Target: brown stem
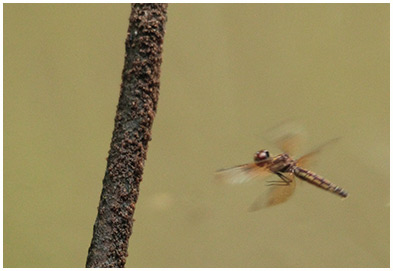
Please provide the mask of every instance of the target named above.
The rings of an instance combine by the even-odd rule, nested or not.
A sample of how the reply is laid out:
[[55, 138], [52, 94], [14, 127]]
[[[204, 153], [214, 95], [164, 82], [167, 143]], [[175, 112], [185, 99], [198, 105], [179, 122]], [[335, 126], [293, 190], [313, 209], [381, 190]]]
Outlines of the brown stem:
[[97, 216], [94, 226], [93, 238], [88, 253], [86, 267], [125, 267], [129, 238], [132, 233], [133, 221], [133, 216], [139, 193], [139, 185], [141, 181], [148, 144], [151, 139], [151, 127], [156, 113], [159, 90], [160, 67], [162, 60], [162, 50], [165, 31], [165, 25], [167, 18], [167, 4], [132, 4], [132, 9], [126, 42], [126, 53], [122, 79], [121, 91], [115, 119], [115, 126], [112, 138]]

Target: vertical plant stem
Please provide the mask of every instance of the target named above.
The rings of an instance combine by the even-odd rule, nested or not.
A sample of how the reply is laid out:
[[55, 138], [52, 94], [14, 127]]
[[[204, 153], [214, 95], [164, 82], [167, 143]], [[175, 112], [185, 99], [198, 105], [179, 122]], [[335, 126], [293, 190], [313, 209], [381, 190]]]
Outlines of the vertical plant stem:
[[126, 51], [120, 96], [115, 119], [115, 125], [112, 138], [97, 216], [94, 226], [93, 238], [88, 253], [86, 267], [125, 267], [129, 238], [132, 233], [134, 212], [139, 193], [139, 185], [142, 180], [143, 170], [149, 141], [151, 140], [151, 128], [156, 113], [159, 91], [160, 66], [162, 61], [162, 50], [165, 31], [165, 25], [167, 18], [167, 4], [133, 4], [129, 24], [128, 33], [125, 45]]

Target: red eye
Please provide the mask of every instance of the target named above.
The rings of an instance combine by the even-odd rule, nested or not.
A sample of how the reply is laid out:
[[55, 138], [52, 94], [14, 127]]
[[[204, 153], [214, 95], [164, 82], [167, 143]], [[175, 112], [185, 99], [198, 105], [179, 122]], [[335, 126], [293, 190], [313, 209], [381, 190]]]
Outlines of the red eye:
[[269, 154], [270, 153], [266, 150], [262, 150], [260, 151], [259, 151], [255, 154], [254, 159], [255, 162], [259, 162], [264, 160], [270, 157]]

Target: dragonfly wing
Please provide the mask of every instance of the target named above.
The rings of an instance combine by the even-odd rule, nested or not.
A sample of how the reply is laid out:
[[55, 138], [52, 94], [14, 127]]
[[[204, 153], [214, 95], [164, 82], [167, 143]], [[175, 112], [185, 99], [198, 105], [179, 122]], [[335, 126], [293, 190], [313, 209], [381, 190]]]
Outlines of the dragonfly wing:
[[340, 138], [336, 138], [332, 139], [319, 146], [313, 150], [299, 158], [298, 160], [297, 158], [297, 165], [303, 167], [307, 167], [312, 163], [315, 161], [315, 156], [319, 154], [323, 149], [329, 145], [337, 142]]
[[273, 143], [285, 153], [292, 155], [296, 154], [303, 144], [306, 137], [306, 133], [304, 127], [298, 122], [294, 120], [288, 119], [271, 128], [265, 132], [266, 139], [272, 143]]
[[265, 177], [270, 175], [271, 173], [267, 167], [261, 167], [253, 163], [249, 163], [251, 164], [247, 164], [236, 166], [231, 168], [225, 169], [220, 170], [215, 173], [215, 178], [217, 181], [232, 184], [239, 184], [244, 183], [250, 181], [255, 178], [260, 177]]
[[267, 184], [271, 186], [263, 193], [259, 196], [257, 198], [248, 209], [250, 211], [257, 211], [261, 209], [279, 204], [284, 202], [288, 200], [290, 196], [294, 193], [296, 186], [296, 182], [292, 173], [289, 173], [285, 175], [290, 182], [286, 183], [283, 181], [275, 181], [275, 183]]

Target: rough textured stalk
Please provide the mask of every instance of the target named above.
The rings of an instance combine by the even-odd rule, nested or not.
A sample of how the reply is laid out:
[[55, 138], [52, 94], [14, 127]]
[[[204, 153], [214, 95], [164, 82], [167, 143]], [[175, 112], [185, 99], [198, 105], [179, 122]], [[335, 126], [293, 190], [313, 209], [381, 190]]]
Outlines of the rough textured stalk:
[[166, 20], [167, 4], [133, 4], [129, 24], [128, 33], [125, 45], [126, 51], [122, 80], [121, 91], [115, 119], [115, 126], [112, 138], [97, 216], [94, 226], [93, 238], [88, 253], [86, 267], [125, 267], [129, 238], [132, 234], [133, 216], [139, 193], [139, 185], [142, 180], [142, 175], [149, 141], [151, 140], [151, 127], [156, 113], [159, 90], [160, 67], [162, 60], [162, 51]]

